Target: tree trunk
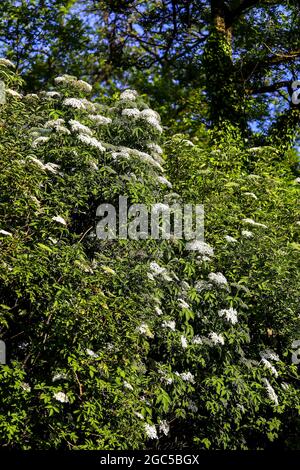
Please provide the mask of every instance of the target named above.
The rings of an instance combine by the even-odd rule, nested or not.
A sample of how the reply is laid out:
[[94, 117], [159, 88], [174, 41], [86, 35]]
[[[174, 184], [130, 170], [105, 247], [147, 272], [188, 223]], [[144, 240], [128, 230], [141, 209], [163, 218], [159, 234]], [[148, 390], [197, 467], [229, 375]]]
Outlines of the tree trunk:
[[210, 110], [210, 120], [213, 129], [225, 132], [235, 138], [245, 131], [246, 125], [243, 108], [243, 93], [239, 86], [234, 67], [232, 56], [232, 28], [228, 25], [229, 11], [223, 0], [211, 0], [211, 21], [210, 34], [208, 39], [204, 56], [204, 64], [206, 72], [206, 86]]

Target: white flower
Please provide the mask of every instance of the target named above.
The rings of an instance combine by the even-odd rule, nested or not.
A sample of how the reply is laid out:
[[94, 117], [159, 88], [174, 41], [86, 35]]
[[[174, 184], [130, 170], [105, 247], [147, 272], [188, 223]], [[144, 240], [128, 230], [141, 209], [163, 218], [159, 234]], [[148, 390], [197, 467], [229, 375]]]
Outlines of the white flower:
[[6, 93], [16, 98], [22, 98], [22, 94], [21, 94], [14, 90], [10, 89], [6, 89], [6, 91], [5, 89]]
[[112, 119], [101, 115], [89, 115], [88, 117], [98, 125], [106, 125], [112, 123]]
[[176, 325], [175, 321], [163, 321], [162, 323], [162, 327], [164, 328], [168, 328], [172, 330], [173, 331], [175, 331]]
[[181, 298], [178, 298], [178, 305], [182, 308], [189, 309], [190, 307], [188, 303]]
[[235, 238], [228, 235], [224, 235], [226, 236], [224, 237], [227, 242], [230, 243], [235, 243], [237, 242], [237, 238], [236, 240]]
[[192, 340], [192, 343], [195, 344], [203, 344], [203, 342], [200, 336], [199, 335], [195, 335]]
[[162, 127], [161, 127], [156, 118], [149, 116], [148, 118], [147, 116], [144, 118], [146, 122], [156, 129], [159, 133], [162, 133], [163, 131]]
[[162, 156], [163, 152], [162, 148], [158, 145], [154, 143], [151, 143], [146, 146], [155, 153]]
[[122, 116], [131, 117], [137, 118], [135, 117], [139, 116], [140, 112], [137, 108], [126, 108], [122, 110]]
[[66, 376], [68, 375], [64, 373], [57, 373], [53, 376], [52, 381], [53, 382], [55, 382], [59, 380], [65, 380], [69, 377]]
[[89, 93], [92, 91], [92, 85], [91, 85], [85, 81], [81, 80], [77, 80], [74, 84], [77, 88], [84, 92]]
[[181, 339], [181, 344], [183, 349], [186, 349], [188, 345], [186, 337], [182, 335], [180, 339]]
[[126, 381], [123, 382], [124, 387], [132, 391], [134, 390], [133, 386], [129, 383]]
[[268, 350], [260, 351], [259, 355], [260, 353], [261, 358], [263, 358], [275, 361], [280, 361], [280, 359], [279, 357], [274, 351], [267, 349]]
[[26, 97], [23, 98], [30, 99], [39, 99], [39, 96], [37, 94], [33, 93], [30, 93], [24, 96]]
[[64, 124], [65, 122], [65, 120], [61, 118], [57, 118], [59, 119], [51, 120], [47, 121], [44, 125], [44, 128], [56, 128], [56, 127]]
[[214, 255], [214, 251], [212, 247], [206, 243], [202, 241], [198, 240], [194, 240], [192, 241], [187, 243], [186, 245], [186, 249], [189, 250], [193, 251], [197, 251], [202, 255], [212, 256]]
[[164, 273], [166, 271], [165, 268], [164, 268], [160, 266], [155, 262], [151, 262], [150, 264], [150, 268], [154, 275], [158, 275]]
[[300, 177], [297, 177], [294, 181], [294, 182], [299, 184], [300, 182]]
[[162, 176], [158, 176], [157, 180], [162, 184], [166, 185], [167, 187], [172, 188], [172, 183], [166, 179], [166, 178]]
[[202, 280], [195, 282], [195, 288], [198, 292], [202, 292], [202, 291], [210, 288], [211, 286], [211, 284], [206, 281]]
[[35, 148], [41, 144], [43, 144], [49, 141], [49, 137], [41, 136], [37, 138], [32, 142], [32, 147]]
[[119, 158], [123, 158], [128, 159], [130, 156], [128, 152], [124, 152], [124, 151], [122, 152], [112, 152], [112, 154], [111, 155], [114, 160]]
[[0, 58], [0, 65], [7, 66], [5, 67], [10, 67], [14, 68], [15, 66], [11, 61], [5, 58]]
[[275, 377], [278, 377], [278, 373], [276, 369], [266, 358], [262, 358], [261, 361], [264, 365], [264, 366], [270, 370]]
[[98, 358], [100, 356], [94, 352], [94, 351], [90, 349], [86, 349], [86, 353], [90, 356], [94, 358]]
[[64, 84], [72, 86], [77, 89], [84, 92], [89, 93], [92, 91], [92, 86], [88, 83], [85, 81], [81, 80], [77, 80], [76, 77], [75, 77], [65, 74], [66, 75], [59, 76], [54, 79], [55, 84]]
[[77, 134], [77, 139], [81, 141], [81, 142], [93, 147], [98, 148], [100, 151], [105, 152], [106, 149], [102, 145], [97, 139], [88, 135], [83, 134], [79, 134], [78, 136]]
[[66, 394], [62, 392], [55, 392], [57, 393], [53, 393], [55, 394], [53, 395], [56, 400], [62, 403], [66, 403], [70, 401], [69, 400]]
[[242, 230], [241, 232], [242, 236], [244, 236], [246, 238], [251, 238], [253, 237], [253, 233], [250, 231], [246, 230]]
[[270, 400], [274, 402], [277, 407], [278, 405], [278, 398], [273, 388], [270, 384], [268, 380], [265, 378], [262, 379], [265, 384], [268, 396], [269, 396]]
[[250, 218], [249, 218], [242, 219], [243, 222], [251, 225], [254, 226], [265, 228], [267, 228], [267, 226], [263, 224], [256, 222], [252, 219]]
[[218, 313], [220, 317], [225, 317], [227, 321], [233, 323], [231, 324], [236, 324], [238, 321], [237, 315], [237, 311], [231, 307], [228, 309], [224, 309], [219, 311]]
[[120, 100], [129, 101], [135, 101], [138, 94], [135, 90], [132, 90], [128, 89], [123, 92], [122, 92], [120, 96]]
[[155, 425], [150, 425], [147, 423], [145, 423], [145, 431], [149, 439], [158, 439], [157, 433]]
[[149, 327], [144, 321], [141, 325], [136, 328], [136, 331], [142, 334], [143, 334], [148, 337], [153, 338], [154, 336]]
[[61, 134], [69, 135], [72, 133], [64, 126], [57, 126], [55, 130], [57, 130], [55, 131]]
[[209, 335], [209, 337], [213, 344], [215, 345], [219, 344], [224, 345], [224, 339], [222, 335], [218, 335], [217, 333], [213, 332], [212, 331]]
[[192, 383], [195, 383], [194, 375], [191, 372], [187, 371], [189, 372], [184, 372], [180, 374], [176, 373], [176, 375], [180, 376], [182, 379], [184, 381]]
[[170, 428], [166, 420], [162, 420], [164, 421], [161, 421], [159, 425], [159, 429], [163, 434], [167, 436], [169, 434]]
[[70, 120], [69, 122], [71, 126], [72, 131], [82, 133], [86, 135], [90, 135], [92, 134], [92, 130], [88, 127], [80, 123], [79, 121], [75, 120]]
[[289, 385], [285, 382], [284, 381], [281, 385], [281, 387], [284, 389], [282, 390], [287, 390], [289, 387]]
[[68, 106], [70, 106], [77, 109], [86, 109], [86, 105], [83, 100], [75, 98], [65, 98], [63, 102], [63, 105]]
[[256, 200], [258, 199], [256, 195], [252, 192], [245, 192], [243, 193], [246, 197], [247, 196], [251, 197]]
[[134, 411], [134, 414], [139, 418], [142, 420], [144, 420], [144, 417], [141, 413]]
[[2, 229], [0, 230], [0, 234], [7, 236], [11, 236], [12, 237], [13, 236], [12, 233]]
[[21, 386], [24, 391], [29, 392], [31, 391], [31, 388], [29, 384], [24, 382], [20, 384], [22, 385]]
[[67, 224], [67, 223], [63, 217], [59, 216], [56, 216], [52, 217], [52, 220], [66, 226]]
[[47, 170], [53, 173], [54, 174], [55, 174], [59, 171], [57, 171], [60, 167], [59, 165], [52, 163], [48, 163], [43, 167]]
[[140, 112], [140, 118], [146, 119], [148, 121], [149, 119], [154, 120], [157, 122], [161, 121], [160, 120], [160, 117], [158, 113], [155, 111], [151, 109], [145, 109]]
[[163, 313], [161, 309], [157, 306], [155, 308], [155, 313], [156, 311], [157, 315], [162, 315]]
[[60, 98], [61, 94], [59, 92], [55, 91], [49, 91], [45, 93], [46, 96], [52, 98]]
[[219, 273], [210, 273], [208, 276], [209, 280], [216, 284], [220, 286], [223, 286], [228, 284], [228, 282], [226, 278], [222, 273], [218, 272]]

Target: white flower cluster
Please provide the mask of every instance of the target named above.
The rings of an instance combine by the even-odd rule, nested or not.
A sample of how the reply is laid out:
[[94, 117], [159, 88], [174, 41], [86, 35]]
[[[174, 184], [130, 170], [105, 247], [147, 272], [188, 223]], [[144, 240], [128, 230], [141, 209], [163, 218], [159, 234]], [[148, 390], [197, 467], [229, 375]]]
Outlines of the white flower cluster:
[[162, 323], [162, 327], [164, 328], [168, 328], [172, 330], [173, 331], [175, 331], [176, 327], [176, 325], [175, 321], [171, 320], [169, 321], [163, 321]]
[[[48, 162], [50, 163], [45, 164], [40, 160], [35, 157], [30, 155], [27, 158], [38, 166], [43, 170], [47, 170], [54, 174], [56, 174], [57, 173], [60, 166], [56, 164], [52, 163]], [[40, 136], [39, 140], [41, 138]], [[48, 139], [47, 137], [46, 139]]]
[[84, 98], [65, 98], [62, 103], [63, 105], [72, 107], [76, 109], [80, 109], [94, 112], [95, 110], [95, 105], [91, 102]]
[[135, 101], [138, 94], [135, 90], [128, 89], [123, 92], [122, 92], [120, 96], [120, 100], [125, 101]]
[[136, 328], [136, 331], [148, 337], [153, 338], [154, 336], [149, 327], [144, 321], [141, 325]]
[[260, 351], [260, 355], [261, 357], [266, 359], [275, 361], [276, 362], [280, 361], [280, 359], [279, 357], [274, 351], [267, 349], [268, 350]]
[[64, 392], [55, 392], [57, 393], [53, 393], [55, 394], [53, 395], [56, 400], [62, 403], [66, 403], [70, 401], [69, 400], [67, 396]]
[[225, 286], [229, 283], [228, 282], [226, 278], [222, 273], [218, 272], [219, 273], [210, 273], [208, 276], [209, 280], [215, 284], [221, 287]]
[[250, 218], [246, 218], [241, 220], [243, 221], [243, 222], [251, 225], [254, 226], [265, 228], [266, 228], [268, 227], [264, 224], [259, 223], [254, 221], [254, 220]]
[[246, 230], [242, 230], [241, 232], [242, 236], [244, 236], [246, 238], [251, 238], [253, 237], [253, 233], [250, 231]]
[[159, 145], [154, 143], [151, 143], [147, 145], [148, 148], [153, 151], [153, 153], [160, 155], [164, 154], [162, 149]]
[[92, 86], [88, 83], [85, 81], [81, 80], [77, 80], [77, 78], [66, 74], [55, 78], [54, 81], [57, 84], [63, 84], [71, 87], [78, 90], [86, 93], [90, 93], [92, 90]]
[[157, 179], [161, 184], [165, 185], [169, 188], [172, 188], [172, 183], [166, 179], [166, 178], [162, 176], [158, 176]]
[[5, 58], [0, 58], [0, 67], [2, 64], [2, 66], [14, 68], [15, 66], [11, 61]]
[[56, 222], [66, 226], [67, 224], [66, 220], [63, 217], [59, 216], [55, 216], [51, 218], [53, 219], [52, 220]]
[[225, 317], [225, 319], [229, 322], [233, 324], [235, 324], [238, 322], [237, 311], [231, 307], [228, 309], [223, 309], [218, 312], [218, 315], [221, 317]]
[[188, 347], [188, 343], [186, 337], [182, 335], [180, 339], [181, 341], [181, 345], [183, 349], [186, 349]]
[[269, 360], [263, 357], [261, 360], [261, 361], [266, 368], [268, 368], [275, 377], [278, 377], [278, 373], [275, 367], [271, 364]]
[[151, 425], [147, 423], [145, 423], [145, 430], [146, 434], [149, 439], [158, 439], [157, 433], [155, 425]]
[[65, 122], [64, 119], [59, 118], [59, 119], [47, 121], [44, 125], [44, 128], [47, 128], [54, 129], [56, 132], [64, 134], [69, 135], [71, 134], [69, 130], [64, 126]]
[[269, 382], [266, 378], [264, 378], [262, 379], [266, 387], [267, 393], [271, 401], [273, 401], [276, 406], [278, 406], [279, 402], [278, 403], [278, 398], [273, 388]]
[[96, 125], [107, 125], [112, 123], [112, 119], [104, 116], [102, 115], [96, 114], [98, 115], [91, 115], [87, 116], [90, 117], [88, 118], [95, 122]]
[[176, 374], [179, 378], [180, 376], [182, 380], [186, 382], [195, 383], [195, 378], [193, 374], [189, 371], [188, 372], [178, 373], [180, 372], [175, 372], [175, 376]]
[[224, 237], [227, 242], [230, 243], [237, 243], [237, 239], [231, 236], [227, 235], [224, 236], [226, 237]]
[[170, 429], [170, 427], [167, 421], [165, 420], [164, 420], [160, 422], [159, 427], [160, 432], [162, 432], [166, 437], [169, 433]]
[[199, 254], [206, 256], [214, 256], [214, 251], [212, 247], [208, 244], [202, 241], [198, 240], [194, 240], [192, 241], [187, 243], [186, 245], [186, 249], [191, 251], [195, 251], [199, 252]]
[[137, 108], [126, 108], [122, 110], [122, 116], [131, 117], [135, 118], [139, 116], [140, 112]]
[[77, 139], [81, 141], [83, 143], [96, 148], [102, 152], [105, 152], [106, 150], [100, 142], [94, 137], [84, 134], [78, 134], [77, 137]]
[[0, 234], [7, 236], [12, 236], [12, 233], [7, 231], [3, 229], [1, 229], [0, 232]]
[[86, 135], [92, 135], [92, 131], [89, 127], [84, 125], [78, 121], [76, 120], [70, 120], [69, 123], [73, 132], [77, 132], [82, 133]]
[[157, 276], [162, 276], [162, 277], [164, 280], [169, 282], [172, 281], [172, 280], [167, 271], [166, 268], [164, 268], [160, 266], [155, 262], [151, 262], [150, 264], [150, 268], [151, 272], [149, 273], [148, 274], [148, 279], [149, 277], [152, 281]]
[[126, 381], [123, 382], [124, 387], [132, 391], [134, 390], [133, 386], [128, 382]]
[[7, 88], [5, 91], [6, 93], [15, 98], [21, 99], [23, 96], [23, 95], [12, 89]]
[[51, 98], [60, 98], [61, 96], [61, 94], [59, 92], [55, 91], [47, 91], [49, 92], [45, 92], [45, 96]]
[[214, 332], [212, 332], [209, 334], [209, 338], [213, 345], [217, 345], [219, 344], [224, 345], [225, 342], [223, 336], [218, 334]]

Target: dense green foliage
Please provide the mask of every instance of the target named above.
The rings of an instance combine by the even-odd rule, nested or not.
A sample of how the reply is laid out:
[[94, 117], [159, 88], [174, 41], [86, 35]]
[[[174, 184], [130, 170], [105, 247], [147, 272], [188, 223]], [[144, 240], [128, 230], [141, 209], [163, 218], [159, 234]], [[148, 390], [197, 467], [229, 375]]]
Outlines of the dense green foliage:
[[[194, 445], [201, 449], [247, 449], [268, 448], [274, 442], [283, 447], [297, 448], [300, 404], [298, 368], [291, 362], [291, 344], [299, 335], [299, 186], [294, 153], [270, 147], [245, 148], [243, 141], [219, 140], [218, 146], [212, 144], [210, 133], [201, 128], [194, 143], [178, 133], [167, 137], [163, 158], [158, 145], [163, 139], [158, 115], [148, 109], [147, 103], [130, 90], [113, 98], [89, 100], [92, 92], [86, 83], [68, 75], [56, 80], [56, 90], [23, 96], [14, 90], [22, 83], [3, 60], [0, 64], [0, 78], [6, 83], [6, 104], [0, 105], [1, 211], [0, 241], [1, 251], [1, 337], [6, 341], [9, 361], [1, 369], [0, 441], [2, 446], [21, 449], [84, 449], [177, 448]], [[185, 240], [98, 240], [95, 235], [96, 208], [102, 201], [118, 205], [119, 195], [127, 196], [129, 203], [204, 203], [206, 243], [196, 243], [191, 251]], [[173, 184], [173, 191], [164, 175], [165, 170]]]

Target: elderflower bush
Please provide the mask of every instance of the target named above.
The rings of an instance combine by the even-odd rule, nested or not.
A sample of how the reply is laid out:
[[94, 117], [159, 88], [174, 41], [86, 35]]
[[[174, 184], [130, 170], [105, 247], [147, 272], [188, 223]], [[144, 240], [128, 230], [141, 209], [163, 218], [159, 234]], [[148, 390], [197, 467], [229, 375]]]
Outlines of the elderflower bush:
[[[240, 274], [233, 250], [233, 244], [214, 230], [221, 213], [219, 192], [214, 196], [215, 177], [206, 187], [213, 207], [218, 207], [217, 216], [208, 215], [209, 238], [207, 243], [181, 240], [101, 241], [95, 238], [95, 211], [100, 202], [108, 202], [117, 206], [119, 194], [127, 196], [130, 203], [161, 204], [181, 199], [170, 188], [159, 143], [162, 129], [159, 116], [148, 108], [133, 90], [127, 90], [109, 107], [89, 98], [93, 92], [89, 86], [73, 77], [65, 75], [56, 80], [55, 89], [35, 95], [9, 95], [6, 104], [0, 107], [1, 133], [1, 225], [0, 229], [1, 257], [1, 334], [9, 349], [9, 363], [0, 369], [2, 383], [0, 424], [2, 445], [25, 449], [124, 449], [196, 445], [200, 448], [247, 448], [264, 447], [266, 442], [275, 438], [283, 426], [281, 417], [300, 406], [291, 376], [295, 376], [295, 367], [288, 367], [282, 354], [268, 351], [272, 347], [252, 327], [262, 321], [259, 316], [248, 322], [249, 314], [261, 308], [254, 291], [236, 278]], [[184, 200], [198, 200], [201, 179], [180, 182], [173, 176], [174, 185]], [[237, 220], [250, 219], [257, 223], [270, 224], [245, 207]], [[181, 153], [188, 161], [198, 150], [187, 140]], [[242, 231], [266, 230], [247, 221], [240, 222]], [[252, 237], [244, 237], [247, 253], [253, 253]], [[178, 145], [166, 149], [173, 156]], [[234, 197], [229, 211], [239, 204]], [[245, 191], [258, 193], [250, 184]], [[249, 205], [256, 200], [248, 196]], [[12, 84], [18, 79], [11, 74]], [[239, 240], [237, 233], [228, 234]]]

